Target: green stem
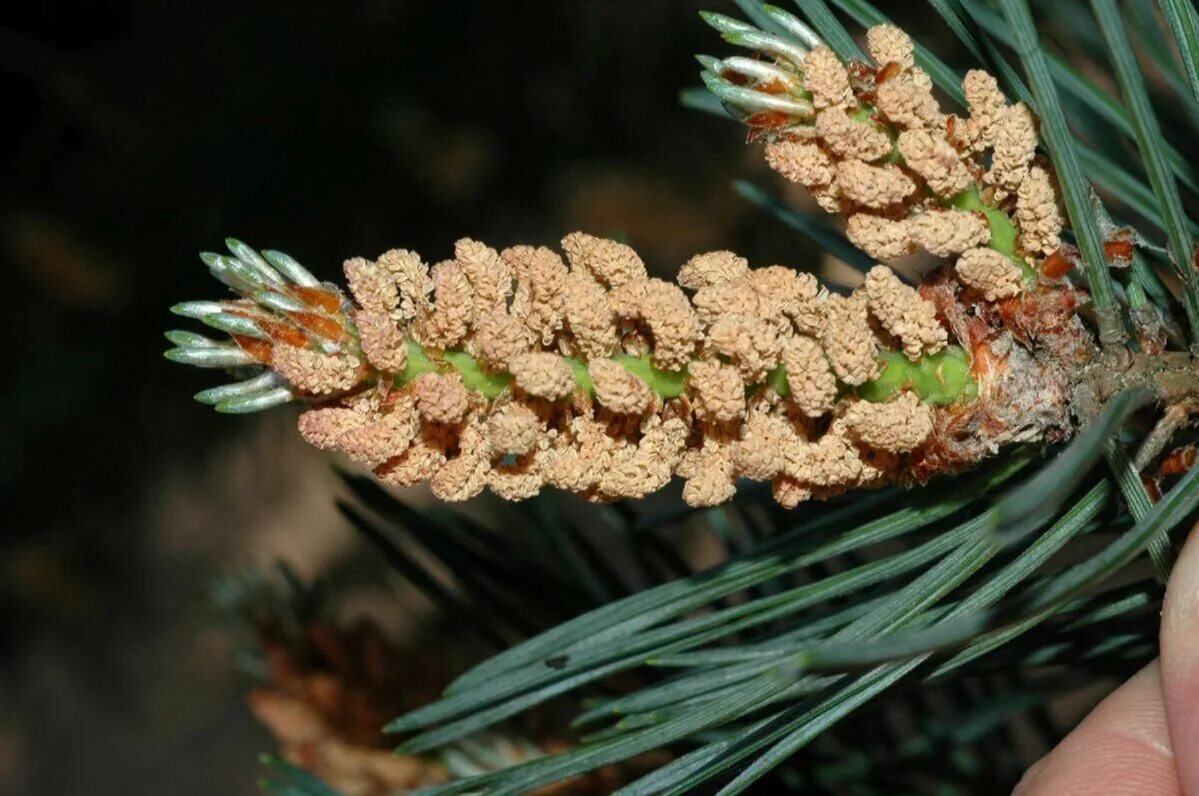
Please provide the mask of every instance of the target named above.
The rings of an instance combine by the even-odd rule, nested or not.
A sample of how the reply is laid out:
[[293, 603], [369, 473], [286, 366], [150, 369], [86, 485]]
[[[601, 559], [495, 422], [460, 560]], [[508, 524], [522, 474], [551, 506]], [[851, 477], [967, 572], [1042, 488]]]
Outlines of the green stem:
[[[452, 369], [462, 376], [465, 386], [489, 399], [497, 398], [511, 383], [513, 378], [510, 373], [490, 370], [467, 352], [453, 349], [444, 351], [434, 357], [415, 340], [407, 340], [407, 363], [404, 371], [396, 376], [394, 384], [401, 386], [426, 373], [443, 372]], [[666, 371], [653, 366], [648, 355], [617, 354], [611, 358], [632, 374], [643, 380], [662, 398], [676, 398], [685, 391], [688, 370]], [[577, 387], [588, 394], [594, 394], [594, 386], [585, 361], [577, 357], [565, 357], [571, 366]]]
[[876, 111], [873, 106], [863, 103], [854, 111], [849, 114], [851, 119], [873, 129], [887, 134], [892, 143], [891, 151], [880, 162], [902, 165], [906, 164], [897, 147], [898, 131], [895, 127], [879, 123], [874, 117]]
[[687, 383], [688, 373], [686, 368], [679, 371], [667, 371], [656, 368], [651, 364], [649, 355], [636, 356], [625, 354], [617, 354], [611, 358], [623, 366], [627, 371], [643, 380], [660, 396], [664, 398], [672, 398], [679, 397], [684, 392]]
[[879, 402], [888, 400], [904, 389], [913, 389], [925, 404], [949, 405], [962, 401], [971, 401], [978, 397], [978, 386], [971, 374], [969, 357], [961, 346], [948, 346], [941, 351], [912, 362], [900, 351], [884, 351], [880, 356], [882, 371], [877, 378], [857, 388], [857, 394], [866, 401]]
[[[977, 385], [970, 372], [970, 363], [965, 351], [960, 346], [950, 346], [942, 351], [913, 362], [899, 351], [883, 351], [879, 357], [882, 368], [879, 377], [857, 388], [856, 393], [865, 400], [876, 402], [890, 400], [902, 389], [913, 389], [926, 404], [947, 405], [978, 397]], [[398, 387], [426, 373], [456, 371], [462, 376], [465, 386], [490, 400], [496, 398], [511, 385], [513, 378], [510, 373], [489, 370], [466, 351], [449, 350], [433, 356], [417, 342], [409, 340], [407, 367], [394, 380]], [[688, 370], [668, 371], [654, 367], [649, 355], [617, 354], [611, 358], [632, 374], [645, 381], [658, 396], [664, 399], [677, 398], [685, 392], [688, 380]], [[578, 357], [565, 357], [571, 366], [578, 389], [593, 396], [594, 386], [585, 361]], [[779, 365], [768, 373], [764, 386], [786, 398], [790, 393], [785, 366]]]
[[948, 204], [954, 208], [982, 213], [986, 219], [992, 235], [987, 246], [1007, 256], [1020, 267], [1027, 281], [1035, 281], [1036, 273], [1017, 253], [1017, 229], [1009, 216], [999, 209], [984, 202], [976, 185], [950, 199]]

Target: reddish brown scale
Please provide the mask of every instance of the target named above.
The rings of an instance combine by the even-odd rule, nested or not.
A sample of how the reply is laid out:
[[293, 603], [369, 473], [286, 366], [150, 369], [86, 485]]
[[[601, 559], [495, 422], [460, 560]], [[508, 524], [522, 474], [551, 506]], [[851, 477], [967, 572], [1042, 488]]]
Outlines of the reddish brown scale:
[[1039, 320], [1040, 316], [1038, 303], [1029, 294], [1025, 293], [1002, 299], [998, 302], [995, 308], [1002, 325], [1012, 331], [1016, 338], [1026, 347], [1030, 346], [1037, 335], [1040, 327]]
[[755, 88], [764, 93], [776, 95], [786, 93], [787, 89], [783, 82], [777, 78], [775, 78], [765, 83], [760, 84]]
[[1031, 291], [998, 301], [996, 308], [999, 320], [1024, 346], [1031, 347], [1046, 336], [1068, 332], [1072, 325], [1078, 302], [1078, 295], [1071, 289], [1044, 289]]
[[337, 313], [341, 308], [341, 297], [320, 288], [296, 286], [291, 288], [293, 295], [306, 304], [315, 306], [328, 313]]
[[743, 86], [749, 84], [749, 78], [746, 76], [734, 70], [726, 69], [721, 72], [721, 77], [734, 85]]
[[276, 342], [280, 342], [297, 347], [306, 347], [309, 341], [306, 335], [294, 327], [286, 324], [269, 321], [259, 320], [257, 322], [264, 332]]
[[1162, 494], [1160, 485], [1156, 479], [1148, 475], [1143, 475], [1141, 479], [1144, 487], [1149, 496], [1151, 501], [1155, 503], [1161, 500]]
[[234, 342], [244, 351], [260, 363], [269, 365], [271, 361], [273, 347], [272, 343], [250, 337], [238, 335], [231, 335]]
[[965, 471], [977, 465], [977, 455], [971, 442], [981, 434], [997, 434], [1003, 431], [1002, 425], [984, 403], [976, 402], [968, 405], [937, 409], [933, 435], [925, 444], [911, 454], [908, 461], [907, 472], [912, 482], [922, 484], [936, 476]]
[[792, 121], [792, 117], [785, 113], [780, 111], [765, 111], [749, 116], [744, 123], [751, 128], [759, 132], [766, 130], [776, 130], [789, 125]]
[[1133, 245], [1131, 241], [1127, 240], [1109, 240], [1104, 243], [1104, 248], [1105, 258], [1110, 262], [1114, 262], [1115, 264], [1126, 265], [1131, 262], [1133, 254]]
[[947, 268], [939, 268], [926, 276], [919, 286], [918, 291], [921, 297], [933, 304], [936, 311], [938, 321], [948, 328], [952, 328], [951, 318], [957, 305], [956, 295], [958, 284]]
[[1156, 330], [1152, 331], [1148, 331], [1143, 329], [1137, 329], [1137, 341], [1143, 353], [1151, 356], [1155, 356], [1159, 355], [1165, 351], [1167, 341], [1165, 332]]
[[1169, 477], [1181, 475], [1189, 471], [1196, 461], [1198, 452], [1195, 445], [1186, 445], [1174, 449], [1164, 457], [1154, 473], [1146, 473], [1141, 476], [1142, 482], [1151, 500], [1156, 503], [1162, 499], [1162, 481]]
[[259, 323], [269, 317], [261, 308], [247, 300], [238, 300], [234, 302], [222, 302], [225, 313], [244, 318]]
[[902, 73], [903, 68], [898, 62], [889, 62], [878, 70], [875, 77], [875, 82], [876, 86], [887, 82]]
[[1181, 475], [1191, 469], [1197, 459], [1197, 448], [1192, 445], [1187, 445], [1175, 449], [1166, 456], [1161, 463], [1159, 470], [1161, 477]]
[[871, 103], [875, 102], [876, 78], [876, 69], [867, 64], [856, 60], [850, 62], [847, 69], [850, 79], [852, 91], [858, 99], [864, 102]]
[[342, 326], [332, 319], [312, 313], [300, 312], [288, 313], [288, 316], [307, 329], [320, 336], [332, 341], [341, 341], [344, 336], [344, 330]]
[[1050, 279], [1059, 279], [1063, 277], [1070, 271], [1073, 266], [1069, 259], [1063, 253], [1060, 248], [1048, 256], [1043, 262], [1041, 268], [1042, 275]]
[[988, 341], [980, 340], [974, 343], [971, 349], [971, 374], [979, 383], [989, 383], [994, 381], [1005, 368], [1006, 358], [995, 353]]

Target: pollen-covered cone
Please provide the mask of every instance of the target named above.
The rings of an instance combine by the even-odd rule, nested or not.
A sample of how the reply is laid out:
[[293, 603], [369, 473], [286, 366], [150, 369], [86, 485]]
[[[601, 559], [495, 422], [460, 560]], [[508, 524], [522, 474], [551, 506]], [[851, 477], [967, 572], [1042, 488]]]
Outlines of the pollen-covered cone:
[[[962, 83], [971, 115], [961, 119], [942, 112], [907, 34], [889, 25], [872, 28], [866, 40], [873, 64], [843, 63], [812, 35], [743, 37], [745, 24], [708, 14], [733, 43], [765, 46], [761, 58], [703, 59], [707, 86], [764, 138], [767, 162], [786, 179], [802, 184], [827, 211], [845, 215], [848, 238], [877, 259], [891, 260], [922, 249], [947, 261], [914, 287], [884, 265], [875, 266], [851, 294], [829, 292], [810, 275], [779, 265], [757, 268], [728, 250], [698, 254], [679, 267], [677, 284], [654, 278], [632, 246], [581, 232], [566, 235], [560, 250], [523, 244], [499, 250], [469, 238], [456, 242], [453, 257], [430, 267], [413, 251], [394, 249], [374, 259], [352, 258], [344, 266], [350, 297], [316, 280], [290, 258], [230, 242], [232, 256], [204, 255], [213, 273], [243, 297], [229, 302], [192, 302], [177, 309], [231, 335], [228, 343], [174, 331], [172, 358], [208, 367], [259, 367], [257, 376], [198, 395], [226, 411], [250, 411], [301, 398], [313, 407], [299, 419], [302, 434], [322, 449], [341, 452], [394, 486], [426, 483], [443, 500], [466, 500], [487, 489], [507, 499], [526, 499], [551, 486], [597, 501], [640, 498], [682, 477], [684, 501], [707, 506], [733, 497], [740, 480], [769, 480], [783, 505], [885, 483], [911, 483], [970, 466], [1009, 442], [1062, 438], [1073, 431], [1067, 406], [1072, 374], [1094, 354], [1094, 343], [1074, 312], [1086, 297], [1043, 262], [1059, 255], [1061, 220], [1052, 173], [1035, 162], [1037, 123], [1026, 105], [1008, 103], [988, 74], [972, 71]], [[792, 33], [807, 30], [784, 10], [769, 12]], [[1036, 384], [1037, 408], [1022, 405], [1023, 387]]]
[[[880, 264], [851, 295], [830, 294], [810, 276], [782, 266], [756, 268], [728, 251], [697, 255], [681, 267], [678, 285], [650, 278], [636, 252], [622, 244], [575, 232], [564, 240], [565, 259], [551, 249], [519, 246], [499, 252], [475, 240], [458, 241], [456, 256], [428, 270], [412, 251], [346, 262], [352, 302], [329, 287], [312, 287], [303, 313], [260, 290], [234, 303], [264, 331], [256, 338], [237, 320], [232, 344], [183, 340], [185, 350], [258, 351], [261, 375], [215, 390], [226, 401], [261, 402], [260, 392], [277, 390], [312, 404], [298, 421], [304, 439], [372, 469], [381, 482], [399, 486], [427, 483], [440, 500], [466, 500], [487, 489], [506, 499], [527, 499], [546, 487], [564, 488], [596, 501], [641, 498], [682, 477], [686, 502], [708, 506], [734, 497], [739, 480], [769, 480], [784, 505], [849, 489], [918, 481], [978, 462], [1008, 431], [987, 402], [1004, 391], [994, 386], [1024, 367], [1051, 381], [1056, 370], [1041, 351], [1013, 357], [1013, 346], [1029, 344], [1005, 328], [1005, 311], [992, 303], [1023, 290], [1026, 303], [1071, 290], [1068, 285], [1027, 290], [1017, 267], [998, 251], [977, 245], [917, 289]], [[1045, 423], [1021, 430], [1022, 440], [1061, 434], [1059, 414], [1042, 413]], [[946, 430], [974, 426], [992, 436], [968, 447]], [[311, 332], [309, 314], [328, 320], [327, 335]], [[922, 214], [951, 223], [958, 210]], [[972, 232], [928, 232], [975, 242]], [[1091, 344], [1079, 330], [1075, 353]]]

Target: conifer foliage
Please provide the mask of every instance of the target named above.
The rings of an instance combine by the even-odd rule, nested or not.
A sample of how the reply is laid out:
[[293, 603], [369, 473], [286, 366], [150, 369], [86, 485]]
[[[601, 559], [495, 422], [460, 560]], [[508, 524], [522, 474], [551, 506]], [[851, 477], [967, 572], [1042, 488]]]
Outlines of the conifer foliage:
[[[618, 514], [628, 534], [698, 522], [723, 541], [748, 533], [714, 569], [660, 573], [625, 595], [599, 587], [578, 599], [590, 609], [539, 630], [461, 675], [438, 698], [388, 724], [404, 754], [427, 756], [493, 732], [538, 705], [567, 696], [582, 700], [576, 739], [562, 749], [452, 779], [432, 792], [519, 794], [657, 753], [650, 771], [630, 766], [621, 794], [741, 793], [761, 779], [814, 792], [971, 791], [980, 783], [1011, 782], [1024, 764], [1001, 731], [1019, 715], [1047, 745], [1066, 730], [1046, 707], [1056, 695], [1134, 668], [1155, 654], [1156, 614], [1176, 547], [1199, 507], [1199, 477], [1187, 431], [1199, 400], [1199, 277], [1196, 272], [1195, 173], [1184, 154], [1199, 114], [1199, 22], [1187, 2], [1054, 3], [1054, 12], [1103, 44], [1097, 51], [1061, 52], [1042, 42], [1029, 0], [929, 0], [930, 20], [951, 30], [972, 62], [960, 72], [921, 45], [921, 30], [900, 30], [866, 0], [797, 0], [794, 12], [752, 0], [737, 0], [741, 15], [702, 14], [730, 52], [698, 56], [703, 87], [682, 92], [684, 104], [740, 122], [772, 170], [810, 195], [821, 212], [788, 209], [765, 188], [741, 183], [740, 193], [865, 273], [852, 292], [819, 282], [799, 263], [753, 267], [732, 251], [702, 252], [679, 267], [676, 283], [652, 278], [632, 246], [576, 231], [554, 249], [521, 245], [499, 250], [466, 238], [434, 266], [406, 249], [345, 261], [347, 291], [318, 281], [291, 257], [229, 240], [229, 253], [202, 257], [236, 298], [178, 304], [174, 310], [229, 335], [224, 341], [175, 330], [169, 359], [243, 374], [196, 397], [224, 412], [251, 412], [301, 400], [300, 432], [312, 444], [344, 455], [392, 486], [427, 482], [438, 499], [459, 502], [489, 490], [573, 539], [552, 487], [600, 504], [647, 497], [682, 479], [682, 504], [662, 514], [631, 506]], [[565, 555], [583, 585], [614, 580], [604, 555]], [[886, 264], [921, 251], [937, 263], [910, 286]], [[1109, 70], [1120, 91], [1113, 99], [1073, 65], [1078, 58]], [[307, 776], [275, 761], [276, 789], [306, 794]], [[405, 559], [401, 574], [427, 586], [420, 564]], [[456, 514], [438, 515], [446, 528], [467, 528]], [[395, 507], [412, 528], [421, 515]]]

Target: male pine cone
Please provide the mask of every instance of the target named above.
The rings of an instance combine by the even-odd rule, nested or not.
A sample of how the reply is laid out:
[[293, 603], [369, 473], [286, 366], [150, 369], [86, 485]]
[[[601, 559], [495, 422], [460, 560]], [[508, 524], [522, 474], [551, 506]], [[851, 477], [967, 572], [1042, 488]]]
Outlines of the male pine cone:
[[[1023, 105], [1009, 106], [990, 76], [974, 71], [965, 80], [970, 117], [943, 116], [902, 32], [884, 25], [867, 37], [876, 65], [842, 64], [826, 46], [766, 50], [774, 61], [703, 58], [707, 85], [766, 139], [766, 160], [781, 175], [806, 187], [826, 210], [847, 215], [848, 235], [863, 250], [884, 261], [920, 248], [957, 261], [929, 274], [917, 291], [880, 264], [851, 295], [830, 294], [810, 275], [779, 266], [754, 269], [730, 251], [700, 254], [681, 266], [676, 284], [649, 277], [641, 258], [625, 244], [573, 232], [562, 241], [563, 253], [523, 245], [497, 251], [469, 238], [456, 243], [454, 258], [429, 267], [413, 252], [397, 250], [344, 263], [350, 296], [317, 280], [288, 256], [229, 242], [232, 256], [204, 255], [214, 274], [243, 298], [178, 305], [174, 310], [231, 334], [229, 343], [172, 331], [169, 358], [209, 367], [259, 367], [261, 375], [196, 396], [226, 411], [255, 411], [299, 398], [311, 406], [298, 421], [304, 439], [367, 465], [385, 484], [425, 483], [443, 500], [466, 500], [487, 488], [506, 499], [526, 499], [548, 485], [600, 500], [643, 497], [682, 476], [684, 500], [699, 507], [731, 499], [739, 478], [772, 482], [775, 497], [785, 506], [862, 487], [913, 482], [968, 467], [1007, 443], [1059, 439], [1071, 434], [1070, 379], [1096, 355], [1092, 337], [1074, 310], [1086, 297], [1045, 261], [1059, 254], [1061, 221], [1050, 171], [1036, 164], [1036, 121]], [[732, 43], [764, 45], [732, 20], [708, 17]]]

